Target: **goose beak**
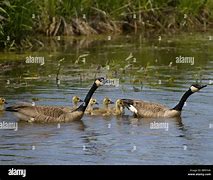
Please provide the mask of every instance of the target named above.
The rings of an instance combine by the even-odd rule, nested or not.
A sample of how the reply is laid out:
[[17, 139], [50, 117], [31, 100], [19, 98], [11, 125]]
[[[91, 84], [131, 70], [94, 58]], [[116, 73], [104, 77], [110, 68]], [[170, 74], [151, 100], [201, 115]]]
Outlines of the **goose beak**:
[[80, 98], [79, 102], [83, 102], [82, 98], [81, 100]]
[[199, 88], [201, 89], [207, 86], [208, 85], [203, 85]]
[[114, 102], [112, 101], [110, 101], [110, 104], [114, 104]]
[[4, 104], [9, 104], [6, 102], [4, 102]]
[[97, 102], [94, 104], [98, 105], [100, 103]]

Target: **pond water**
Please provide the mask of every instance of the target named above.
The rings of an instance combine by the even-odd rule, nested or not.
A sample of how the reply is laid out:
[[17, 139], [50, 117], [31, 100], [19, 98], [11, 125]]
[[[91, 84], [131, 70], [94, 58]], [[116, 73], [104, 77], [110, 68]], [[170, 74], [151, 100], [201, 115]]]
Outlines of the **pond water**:
[[[107, 36], [74, 39], [70, 37], [61, 37], [60, 40], [54, 39], [43, 39], [43, 48], [23, 51], [0, 52], [0, 97], [4, 97], [8, 102], [7, 106], [20, 102], [31, 102], [36, 99], [36, 104], [43, 105], [61, 105], [66, 106], [71, 105], [71, 97], [78, 94], [83, 100], [93, 81], [94, 77], [103, 76], [109, 79], [114, 78], [119, 79], [119, 86], [102, 86], [95, 92], [94, 96], [100, 104], [106, 95], [114, 101], [119, 98], [128, 98], [141, 99], [164, 104], [172, 108], [176, 105], [182, 95], [189, 87], [193, 83], [197, 82], [208, 85], [207, 87], [189, 97], [182, 113], [182, 117], [177, 119], [162, 118], [158, 119], [151, 118], [137, 119], [132, 117], [131, 113], [126, 109], [124, 117], [93, 117], [86, 115], [78, 122], [63, 123], [59, 124], [29, 123], [19, 121], [11, 112], [0, 112], [0, 122], [18, 122], [18, 130], [0, 129], [0, 164], [78, 164], [142, 164], [146, 165], [157, 164], [163, 165], [180, 164], [213, 164], [213, 113], [212, 109], [213, 101], [213, 39], [211, 33], [193, 33], [179, 35], [145, 38], [141, 35]], [[168, 123], [168, 129], [151, 129], [150, 125], [157, 122]], [[61, 83], [56, 85], [56, 75], [59, 70], [58, 77]], [[183, 57], [187, 57], [182, 64]], [[60, 68], [58, 64], [61, 59]], [[27, 59], [32, 61], [27, 63]]]

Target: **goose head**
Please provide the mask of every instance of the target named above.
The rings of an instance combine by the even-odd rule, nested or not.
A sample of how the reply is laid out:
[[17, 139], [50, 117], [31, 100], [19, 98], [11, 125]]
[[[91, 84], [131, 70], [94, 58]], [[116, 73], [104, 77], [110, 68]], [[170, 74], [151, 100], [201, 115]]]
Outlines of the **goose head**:
[[124, 107], [124, 104], [122, 100], [121, 99], [117, 99], [115, 104], [116, 108]]
[[104, 85], [106, 81], [103, 77], [99, 77], [101, 78], [97, 78], [94, 83], [97, 87]]
[[106, 96], [103, 100], [103, 104], [104, 108], [107, 108], [108, 109], [109, 104], [115, 104], [113, 103], [115, 102], [111, 101], [112, 100], [107, 97]]
[[124, 104], [122, 100], [121, 99], [117, 99], [115, 104], [115, 108], [116, 112], [118, 112], [120, 114], [124, 113]]
[[73, 96], [72, 100], [73, 104], [77, 105], [77, 103], [82, 102], [84, 102], [77, 96]]
[[207, 85], [193, 84], [192, 84], [189, 89], [193, 92], [192, 93], [198, 92], [199, 90], [207, 86]]
[[92, 106], [96, 104], [98, 104], [97, 100], [93, 98], [91, 98], [89, 102], [89, 105]]
[[105, 105], [114, 104], [114, 102], [110, 99], [107, 97], [106, 96], [103, 100], [103, 104]]
[[0, 110], [3, 110], [4, 108], [4, 104], [7, 104], [6, 100], [4, 98], [0, 98]]

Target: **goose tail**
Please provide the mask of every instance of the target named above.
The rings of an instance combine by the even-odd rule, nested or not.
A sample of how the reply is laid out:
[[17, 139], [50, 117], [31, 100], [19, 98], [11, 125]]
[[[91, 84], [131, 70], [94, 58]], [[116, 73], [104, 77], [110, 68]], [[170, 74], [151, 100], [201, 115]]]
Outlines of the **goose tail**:
[[17, 108], [13, 106], [9, 106], [11, 107], [7, 107], [6, 106], [5, 111], [15, 112], [18, 112]]
[[133, 105], [133, 100], [129, 99], [121, 99], [125, 107], [129, 109], [130, 105]]
[[134, 106], [134, 101], [130, 99], [121, 99], [125, 107], [129, 110], [136, 114], [137, 114], [137, 110]]

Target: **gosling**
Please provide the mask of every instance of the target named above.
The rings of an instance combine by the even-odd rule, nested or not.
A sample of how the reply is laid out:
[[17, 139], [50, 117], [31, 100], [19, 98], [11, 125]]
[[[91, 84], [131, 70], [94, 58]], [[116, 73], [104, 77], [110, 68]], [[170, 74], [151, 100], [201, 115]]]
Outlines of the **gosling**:
[[0, 111], [3, 111], [5, 109], [4, 105], [7, 104], [6, 100], [4, 98], [0, 98]]
[[87, 108], [85, 112], [85, 114], [91, 114], [91, 112], [92, 112], [94, 107], [93, 106], [97, 104], [98, 104], [97, 100], [93, 98], [91, 98]]

